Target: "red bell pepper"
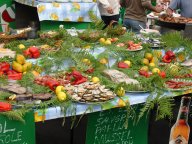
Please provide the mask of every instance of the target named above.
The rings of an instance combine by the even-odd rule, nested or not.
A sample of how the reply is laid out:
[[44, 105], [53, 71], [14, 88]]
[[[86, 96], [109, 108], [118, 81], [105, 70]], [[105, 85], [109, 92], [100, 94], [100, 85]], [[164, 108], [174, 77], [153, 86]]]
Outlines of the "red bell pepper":
[[128, 66], [127, 64], [123, 62], [119, 62], [118, 64], [118, 68], [120, 68], [124, 69], [129, 68], [129, 64]]
[[39, 49], [37, 47], [33, 46], [29, 47], [29, 52], [33, 54], [39, 52]]
[[70, 83], [73, 85], [78, 85], [87, 81], [87, 78], [83, 77], [80, 79], [76, 80]]
[[146, 77], [147, 78], [148, 78], [152, 75], [147, 72], [148, 71], [143, 70], [139, 70], [139, 74]]
[[26, 50], [23, 52], [25, 56], [27, 56], [31, 58], [39, 58], [40, 56], [40, 52], [38, 48], [34, 46], [29, 47], [27, 50]]
[[160, 77], [165, 78], [166, 78], [166, 73], [163, 71], [162, 70], [159, 74]]
[[83, 77], [81, 73], [78, 71], [74, 70], [71, 74], [75, 79], [81, 79]]
[[9, 70], [6, 74], [9, 75], [10, 74], [14, 74], [19, 73], [13, 70]]
[[61, 84], [56, 80], [52, 79], [47, 79], [45, 83], [45, 86], [48, 86], [51, 90], [55, 91], [53, 90], [57, 89], [55, 88]]
[[28, 48], [27, 50], [23, 51], [24, 56], [31, 58], [32, 58], [32, 55], [30, 51], [29, 50]]
[[13, 74], [8, 74], [8, 79], [11, 80], [21, 80], [22, 78], [22, 73], [11, 73]]
[[29, 48], [29, 52], [31, 53], [33, 58], [39, 58], [40, 56], [40, 52], [38, 48], [34, 46], [33, 46]]
[[174, 55], [173, 51], [170, 50], [166, 52], [165, 55], [167, 55], [170, 59], [174, 59], [175, 57], [175, 53]]
[[86, 73], [89, 74], [90, 74], [94, 72], [94, 68], [91, 68], [87, 70]]
[[163, 62], [166, 63], [170, 63], [172, 61], [170, 57], [168, 55], [164, 55], [162, 59]]
[[10, 64], [6, 62], [1, 62], [0, 65], [0, 70], [5, 73], [10, 70]]
[[32, 54], [32, 57], [35, 58], [35, 59], [40, 57], [40, 52], [39, 51], [37, 52]]
[[3, 112], [12, 110], [12, 108], [11, 104], [4, 102], [0, 102], [0, 112]]
[[75, 71], [70, 72], [72, 73], [67, 73], [65, 79], [65, 80], [69, 81], [72, 85], [78, 85], [87, 81], [87, 78], [82, 75], [79, 71], [73, 70]]

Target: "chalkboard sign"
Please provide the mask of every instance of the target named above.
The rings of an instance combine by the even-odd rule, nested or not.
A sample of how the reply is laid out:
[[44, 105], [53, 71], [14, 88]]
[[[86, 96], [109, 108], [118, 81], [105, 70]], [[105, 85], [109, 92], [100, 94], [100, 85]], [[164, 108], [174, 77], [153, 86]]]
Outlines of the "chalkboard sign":
[[121, 108], [115, 108], [117, 109], [113, 109], [101, 112], [93, 113], [89, 115], [88, 120], [88, 124], [86, 138], [86, 144], [147, 144], [148, 126], [148, 121], [145, 116], [140, 121], [138, 124], [134, 125], [133, 124], [132, 118], [130, 117], [127, 130], [124, 126], [125, 121], [127, 113], [125, 109]]
[[34, 118], [34, 114], [35, 113], [31, 112], [27, 114], [26, 113], [25, 120], [26, 123], [24, 124], [18, 121], [10, 120], [3, 116], [0, 116], [0, 144], [35, 144], [35, 129]]

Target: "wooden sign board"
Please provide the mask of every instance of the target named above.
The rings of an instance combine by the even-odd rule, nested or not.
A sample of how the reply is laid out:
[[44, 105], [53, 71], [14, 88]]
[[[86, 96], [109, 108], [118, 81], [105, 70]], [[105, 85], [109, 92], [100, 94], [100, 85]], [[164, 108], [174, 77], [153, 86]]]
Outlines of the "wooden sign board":
[[86, 138], [86, 144], [146, 144], [148, 143], [147, 139], [148, 135], [148, 121], [145, 116], [140, 121], [138, 124], [133, 125], [133, 119], [130, 117], [127, 130], [124, 126], [125, 121], [127, 113], [125, 109], [115, 108], [117, 109], [113, 109], [101, 112], [94, 113], [90, 114], [88, 118], [88, 122]]
[[35, 127], [34, 118], [34, 114], [35, 113], [31, 112], [27, 114], [26, 113], [25, 120], [25, 124], [22, 123], [18, 121], [10, 120], [3, 116], [0, 116], [0, 144], [35, 144]]

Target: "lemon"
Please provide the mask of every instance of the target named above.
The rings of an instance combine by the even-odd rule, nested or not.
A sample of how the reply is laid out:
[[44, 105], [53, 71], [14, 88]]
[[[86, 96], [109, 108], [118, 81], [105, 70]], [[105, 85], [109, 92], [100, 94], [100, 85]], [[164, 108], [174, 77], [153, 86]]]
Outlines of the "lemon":
[[111, 41], [113, 39], [111, 38], [107, 38], [107, 40]]
[[94, 83], [98, 83], [100, 80], [98, 77], [94, 77], [90, 80]]
[[142, 70], [148, 72], [149, 69], [148, 66], [144, 66], [139, 70]]
[[145, 56], [146, 59], [151, 60], [153, 57], [154, 56], [150, 53], [146, 53]]
[[25, 58], [23, 55], [19, 54], [17, 54], [16, 57], [16, 61], [20, 64], [22, 65], [25, 64], [26, 59]]
[[20, 49], [25, 49], [25, 45], [21, 44], [19, 44], [18, 47]]
[[111, 45], [111, 41], [108, 39], [103, 43], [106, 45]]
[[120, 97], [125, 95], [125, 91], [123, 87], [120, 87], [117, 91], [116, 93], [118, 97], [119, 95]]
[[88, 65], [92, 64], [90, 63], [92, 62], [88, 59], [83, 59], [82, 62]]
[[158, 63], [158, 58], [157, 57], [153, 57], [151, 61], [149, 62], [152, 63]]
[[143, 64], [148, 65], [149, 64], [149, 60], [145, 58], [142, 60], [142, 62]]
[[152, 71], [153, 74], [157, 74], [155, 73], [159, 74], [160, 72], [161, 71], [157, 68], [153, 68]]
[[130, 67], [131, 66], [131, 62], [127, 60], [125, 60], [124, 63], [125, 63]]
[[129, 104], [129, 101], [127, 100], [125, 101], [121, 99], [119, 99], [118, 104], [117, 103], [118, 107], [124, 107]]
[[57, 95], [57, 99], [60, 101], [65, 101], [67, 98], [67, 96], [65, 92], [59, 92]]
[[104, 44], [105, 43], [105, 39], [104, 38], [100, 38], [99, 41], [100, 43]]
[[151, 67], [155, 67], [155, 63], [150, 63], [149, 66]]
[[55, 91], [57, 95], [59, 92], [60, 92], [64, 90], [64, 86], [57, 86]]
[[101, 60], [100, 58], [100, 63], [103, 64], [107, 64], [108, 63], [108, 59], [104, 58], [102, 58]]
[[88, 45], [82, 48], [86, 49], [90, 49], [91, 47], [92, 46]]

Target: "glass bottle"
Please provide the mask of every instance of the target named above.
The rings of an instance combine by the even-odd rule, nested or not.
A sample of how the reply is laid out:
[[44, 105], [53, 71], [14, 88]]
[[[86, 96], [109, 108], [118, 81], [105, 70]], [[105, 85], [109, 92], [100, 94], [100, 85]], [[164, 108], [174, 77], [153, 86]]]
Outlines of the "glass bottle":
[[181, 102], [179, 112], [178, 114], [176, 123], [172, 126], [170, 135], [169, 144], [188, 144], [189, 136], [190, 132], [190, 128], [188, 124], [188, 120], [189, 108], [191, 100], [191, 97], [189, 97], [183, 96]]

